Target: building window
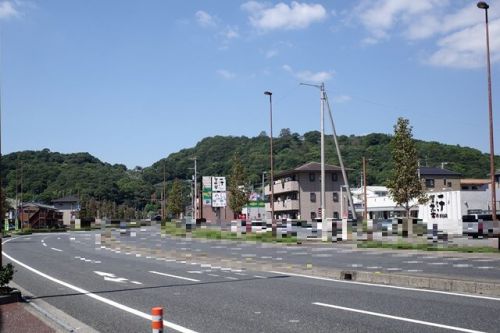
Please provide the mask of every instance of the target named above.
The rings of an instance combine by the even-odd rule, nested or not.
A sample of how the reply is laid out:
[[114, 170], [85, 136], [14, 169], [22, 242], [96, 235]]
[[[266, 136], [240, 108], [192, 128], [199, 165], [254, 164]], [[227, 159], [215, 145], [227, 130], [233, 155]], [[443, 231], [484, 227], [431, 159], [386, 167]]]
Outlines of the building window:
[[447, 187], [452, 187], [452, 183], [451, 182], [447, 182]]
[[338, 174], [336, 173], [332, 173], [332, 181], [334, 182], [338, 181]]
[[425, 184], [427, 188], [434, 188], [435, 184], [434, 179], [425, 179]]
[[447, 184], [447, 180], [445, 179], [443, 179], [443, 185], [446, 186]]
[[310, 213], [311, 219], [312, 220], [316, 219], [316, 212], [312, 212]]
[[334, 213], [333, 211], [333, 218], [335, 219], [339, 219], [339, 214], [336, 210]]
[[310, 201], [312, 202], [316, 202], [316, 193], [312, 192], [310, 194]]
[[338, 197], [338, 193], [334, 192], [333, 195], [333, 202], [338, 202], [339, 201]]
[[309, 173], [309, 180], [312, 182], [316, 181], [315, 180], [315, 174], [313, 173]]

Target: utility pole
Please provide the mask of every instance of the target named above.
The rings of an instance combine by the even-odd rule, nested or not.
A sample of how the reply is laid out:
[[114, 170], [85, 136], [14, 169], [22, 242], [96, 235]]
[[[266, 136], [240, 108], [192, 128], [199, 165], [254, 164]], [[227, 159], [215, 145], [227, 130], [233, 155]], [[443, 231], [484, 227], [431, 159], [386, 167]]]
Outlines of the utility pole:
[[367, 221], [368, 220], [367, 205], [367, 193], [366, 174], [366, 159], [363, 155], [362, 161], [363, 165], [363, 182], [364, 206], [364, 213], [363, 217], [364, 221]]
[[163, 181], [162, 185], [161, 204], [161, 209], [162, 221], [164, 221], [166, 217], [166, 196], [165, 177], [165, 161], [163, 164]]
[[310, 86], [315, 87], [320, 89], [320, 123], [321, 141], [320, 145], [321, 157], [321, 180], [320, 201], [320, 206], [322, 226], [322, 241], [328, 241], [327, 226], [327, 216], [325, 208], [325, 164], [324, 141], [324, 113], [326, 96], [325, 93], [324, 82], [319, 85], [300, 83], [300, 85]]
[[198, 213], [197, 212], [197, 159], [198, 158], [194, 157], [194, 200], [195, 204], [194, 208], [195, 210], [194, 218], [196, 221]]

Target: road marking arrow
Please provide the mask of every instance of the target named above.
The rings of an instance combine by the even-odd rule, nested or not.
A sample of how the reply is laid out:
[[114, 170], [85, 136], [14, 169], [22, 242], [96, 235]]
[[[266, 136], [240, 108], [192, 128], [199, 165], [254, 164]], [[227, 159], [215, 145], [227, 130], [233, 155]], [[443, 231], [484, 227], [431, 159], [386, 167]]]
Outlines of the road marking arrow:
[[97, 271], [95, 271], [93, 272], [101, 276], [108, 277], [116, 277], [115, 274], [103, 272]]
[[129, 279], [117, 277], [112, 277], [104, 276], [104, 280], [107, 281], [122, 283], [123, 282], [125, 282]]

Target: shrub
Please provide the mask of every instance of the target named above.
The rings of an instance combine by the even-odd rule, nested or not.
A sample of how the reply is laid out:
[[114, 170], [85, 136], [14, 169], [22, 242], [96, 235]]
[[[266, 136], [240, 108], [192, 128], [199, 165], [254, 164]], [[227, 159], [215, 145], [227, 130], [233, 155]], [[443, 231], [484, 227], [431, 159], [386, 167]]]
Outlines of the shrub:
[[6, 265], [1, 267], [0, 270], [0, 287], [6, 286], [12, 279], [13, 277], [14, 272], [14, 268], [12, 264], [10, 263], [9, 263]]

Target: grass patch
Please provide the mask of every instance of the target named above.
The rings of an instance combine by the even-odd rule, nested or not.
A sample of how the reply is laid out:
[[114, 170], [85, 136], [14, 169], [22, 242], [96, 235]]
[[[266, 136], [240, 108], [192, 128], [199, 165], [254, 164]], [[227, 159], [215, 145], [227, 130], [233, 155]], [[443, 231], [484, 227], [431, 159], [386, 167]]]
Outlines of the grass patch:
[[220, 240], [222, 239], [229, 240], [270, 242], [283, 243], [297, 243], [297, 237], [289, 237], [277, 238], [273, 237], [270, 232], [262, 233], [256, 233], [242, 234], [240, 237], [235, 233], [224, 231], [209, 229], [196, 229], [192, 231], [187, 231], [184, 227], [180, 227], [172, 223], [166, 223], [164, 227], [163, 226], [161, 230], [167, 234], [180, 237], [184, 237], [188, 234], [195, 238], [215, 239]]
[[384, 248], [388, 249], [409, 250], [437, 251], [449, 251], [469, 253], [499, 253], [498, 249], [491, 247], [473, 247], [463, 246], [445, 245], [439, 244], [417, 243], [402, 242], [392, 243], [377, 241], [364, 241], [356, 243], [358, 248]]

